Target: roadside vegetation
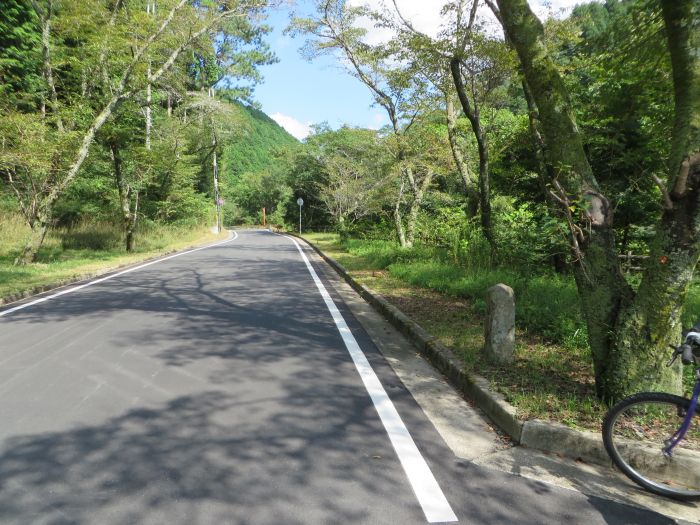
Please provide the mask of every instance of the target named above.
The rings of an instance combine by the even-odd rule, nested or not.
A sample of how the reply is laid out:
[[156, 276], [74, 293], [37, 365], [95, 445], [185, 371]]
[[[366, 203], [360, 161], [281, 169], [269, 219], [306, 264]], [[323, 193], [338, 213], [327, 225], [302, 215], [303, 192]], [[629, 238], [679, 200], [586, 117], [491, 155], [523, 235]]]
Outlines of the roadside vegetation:
[[90, 274], [219, 237], [209, 231], [217, 225], [216, 202], [223, 206], [223, 220], [233, 224], [239, 217], [235, 203], [246, 180], [269, 177], [269, 172], [284, 166], [285, 151], [298, 142], [253, 105], [252, 90], [260, 78], [258, 67], [276, 60], [263, 39], [269, 30], [262, 22], [267, 2], [244, 0], [233, 2], [185, 2], [177, 0], [7, 0], [0, 11], [0, 297]]
[[[491, 270], [454, 264], [446, 250], [423, 248], [401, 249], [398, 243], [367, 239], [352, 239], [342, 242], [338, 233], [306, 233], [304, 237], [344, 266], [355, 279], [382, 295], [451, 349], [462, 360], [465, 369], [483, 375], [517, 410], [518, 416], [524, 419], [535, 418], [559, 422], [571, 427], [598, 432], [607, 406], [597, 398], [590, 352], [573, 278], [552, 273], [536, 277], [517, 269]], [[516, 355], [512, 365], [496, 366], [483, 357], [485, 300], [485, 289], [499, 282], [512, 283], [516, 297]], [[689, 293], [685, 307], [686, 319], [697, 319], [700, 315], [700, 286], [694, 286]], [[688, 375], [685, 386], [691, 389], [695, 379]]]
[[83, 223], [70, 228], [52, 228], [37, 255], [36, 262], [28, 265], [18, 265], [14, 264], [29, 233], [29, 228], [19, 215], [5, 213], [0, 219], [0, 301], [15, 294], [31, 291], [43, 286], [59, 284], [80, 278], [84, 278], [176, 250], [225, 238], [228, 232], [213, 234], [210, 226], [142, 225], [137, 232], [135, 240], [136, 248], [127, 254], [123, 247], [122, 231], [112, 223]]
[[[514, 287], [523, 344], [511, 372], [503, 369], [494, 376], [513, 377], [524, 371], [548, 381], [538, 372], [570, 369], [587, 398], [568, 399], [566, 381], [551, 381], [550, 393], [566, 406], [608, 404], [640, 390], [684, 391], [682, 366], [666, 367], [669, 351], [700, 313], [694, 272], [700, 255], [698, 224], [700, 189], [700, 64], [697, 51], [700, 19], [693, 0], [613, 0], [580, 4], [566, 17], [552, 17], [541, 23], [524, 0], [445, 0], [442, 29], [436, 36], [420, 32], [392, 2], [376, 12], [337, 0], [316, 0], [316, 11], [291, 21], [289, 30], [308, 39], [302, 51], [311, 61], [322, 55], [333, 55], [370, 93], [390, 124], [380, 131], [319, 126], [295, 155], [288, 175], [277, 182], [294, 190], [284, 220], [293, 228], [298, 196], [305, 200], [303, 221], [309, 231], [335, 231], [348, 254], [403, 286], [426, 288], [463, 301], [476, 317], [483, 312], [484, 290], [498, 281]], [[384, 31], [383, 43], [367, 35], [368, 19]], [[465, 351], [467, 361], [480, 362], [474, 351]]]

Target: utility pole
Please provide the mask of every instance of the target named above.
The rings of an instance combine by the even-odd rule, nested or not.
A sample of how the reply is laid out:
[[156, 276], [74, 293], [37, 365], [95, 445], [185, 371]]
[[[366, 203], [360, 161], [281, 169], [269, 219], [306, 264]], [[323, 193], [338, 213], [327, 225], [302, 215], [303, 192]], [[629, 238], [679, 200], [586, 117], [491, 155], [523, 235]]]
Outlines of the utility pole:
[[[152, 94], [152, 87], [150, 79], [152, 72], [150, 57], [148, 61], [147, 72], [146, 101], [146, 106], [145, 110], [146, 116], [145, 145], [146, 150], [151, 150], [151, 145], [152, 114], [151, 112]], [[147, 15], [155, 17], [156, 5], [156, 0], [147, 0]]]
[[217, 230], [220, 234], [222, 230], [221, 217], [221, 200], [219, 190], [218, 169], [217, 154], [216, 150], [217, 146], [216, 136], [215, 135], [212, 141], [213, 149], [214, 149], [213, 156], [213, 167], [214, 185], [215, 199], [217, 211]]

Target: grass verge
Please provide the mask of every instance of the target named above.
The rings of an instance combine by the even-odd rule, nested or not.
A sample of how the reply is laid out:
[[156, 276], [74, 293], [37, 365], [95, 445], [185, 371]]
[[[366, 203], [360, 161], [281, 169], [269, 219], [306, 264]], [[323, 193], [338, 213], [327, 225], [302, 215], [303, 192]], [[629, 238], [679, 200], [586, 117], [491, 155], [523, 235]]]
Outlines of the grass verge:
[[150, 225], [140, 229], [136, 239], [136, 251], [127, 254], [121, 244], [121, 235], [111, 224], [84, 225], [68, 230], [55, 230], [48, 235], [38, 255], [37, 262], [23, 266], [15, 266], [14, 261], [27, 234], [27, 229], [18, 217], [3, 217], [0, 233], [0, 305], [4, 298], [34, 290], [40, 287], [88, 277], [194, 245], [204, 244], [225, 237], [225, 232], [221, 236], [211, 233], [208, 227], [183, 227]]
[[[386, 242], [352, 240], [341, 247], [336, 234], [311, 233], [303, 236], [345, 267], [354, 278], [382, 295], [451, 349], [462, 359], [465, 368], [484, 376], [516, 407], [519, 417], [526, 419], [534, 418], [560, 422], [572, 428], [597, 431], [606, 409], [595, 397], [593, 373], [582, 324], [578, 316], [578, 304], [572, 284], [564, 279], [548, 278], [529, 279], [507, 271], [469, 271], [440, 261], [440, 255], [424, 249], [401, 251]], [[514, 287], [518, 301], [518, 316], [516, 360], [507, 367], [492, 365], [481, 356], [483, 341], [484, 290], [497, 282], [505, 282]]]

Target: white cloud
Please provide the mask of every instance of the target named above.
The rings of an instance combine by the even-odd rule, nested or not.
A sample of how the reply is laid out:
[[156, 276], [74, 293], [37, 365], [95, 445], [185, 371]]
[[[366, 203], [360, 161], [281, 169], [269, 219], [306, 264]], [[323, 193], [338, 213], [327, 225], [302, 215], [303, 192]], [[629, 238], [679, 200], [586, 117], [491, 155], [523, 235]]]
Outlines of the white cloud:
[[[434, 0], [396, 0], [397, 5], [403, 17], [409, 21], [418, 30], [431, 36], [436, 37], [441, 28], [442, 20], [440, 12], [445, 2]], [[561, 17], [567, 16], [575, 5], [583, 3], [589, 0], [528, 0], [533, 11], [543, 20], [551, 16]], [[391, 30], [384, 28], [375, 28], [372, 21], [368, 19], [362, 19], [359, 25], [368, 31], [365, 39], [368, 44], [375, 45], [388, 41], [392, 35]], [[348, 0], [348, 4], [352, 6], [359, 6], [366, 5], [375, 10], [381, 10], [383, 6], [394, 9], [392, 0]], [[482, 1], [480, 12], [489, 18], [493, 16]]]
[[293, 136], [299, 140], [304, 140], [311, 132], [311, 122], [303, 123], [292, 117], [279, 113], [275, 113], [270, 117]]
[[[429, 35], [436, 36], [440, 28], [441, 22], [440, 12], [443, 2], [420, 0], [397, 0], [397, 5], [403, 17], [410, 21], [416, 29]], [[373, 22], [368, 19], [363, 19], [359, 25], [368, 31], [365, 39], [368, 44], [375, 45], [388, 41], [392, 36], [392, 30], [384, 28], [375, 28]], [[365, 5], [376, 11], [382, 10], [384, 6], [394, 9], [392, 0], [348, 0], [348, 4], [355, 7]]]
[[370, 125], [369, 123], [368, 128], [374, 130], [378, 130], [385, 125], [389, 123], [386, 113], [378, 112], [371, 115]]

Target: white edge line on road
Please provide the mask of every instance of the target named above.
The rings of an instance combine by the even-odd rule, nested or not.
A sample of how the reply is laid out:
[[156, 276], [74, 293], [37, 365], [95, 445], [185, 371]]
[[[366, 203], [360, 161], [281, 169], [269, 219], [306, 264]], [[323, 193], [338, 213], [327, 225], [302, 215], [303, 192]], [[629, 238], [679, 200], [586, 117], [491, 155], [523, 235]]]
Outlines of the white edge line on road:
[[218, 246], [236, 240], [238, 236], [237, 232], [233, 231], [233, 237], [220, 242], [181, 252], [168, 256], [134, 267], [85, 283], [81, 285], [66, 289], [51, 295], [1, 311], [0, 312], [0, 317], [6, 316], [17, 311], [27, 308], [31, 306], [45, 302], [63, 295], [75, 292], [85, 288], [120, 276], [161, 262], [177, 257], [202, 250]]
[[330, 312], [340, 334], [383, 424], [417, 498], [429, 523], [459, 521], [429, 467], [416, 445], [407, 428], [353, 335], [343, 317], [296, 239], [284, 235], [295, 244]]

